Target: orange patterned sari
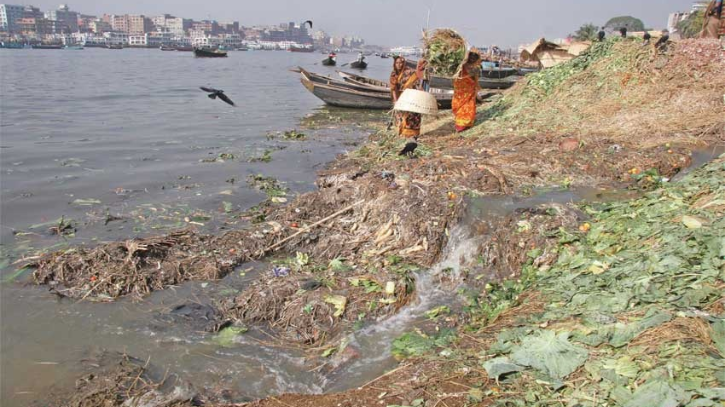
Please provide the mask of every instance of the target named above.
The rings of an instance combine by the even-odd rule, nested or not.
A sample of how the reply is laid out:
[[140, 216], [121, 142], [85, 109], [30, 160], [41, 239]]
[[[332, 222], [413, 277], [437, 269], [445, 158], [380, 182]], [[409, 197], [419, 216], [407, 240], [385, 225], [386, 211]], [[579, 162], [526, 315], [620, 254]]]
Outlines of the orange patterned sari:
[[475, 68], [463, 67], [460, 76], [454, 79], [454, 97], [452, 103], [452, 110], [454, 114], [456, 131], [461, 132], [473, 126], [476, 118], [476, 97], [479, 89], [479, 85], [478, 81], [479, 77], [478, 70]]

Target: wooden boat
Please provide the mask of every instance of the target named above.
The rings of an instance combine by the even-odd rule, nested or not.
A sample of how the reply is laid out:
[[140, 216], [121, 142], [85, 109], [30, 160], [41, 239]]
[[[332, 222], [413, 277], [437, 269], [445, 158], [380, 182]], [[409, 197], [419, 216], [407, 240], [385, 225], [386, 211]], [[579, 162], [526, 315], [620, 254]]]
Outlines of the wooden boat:
[[363, 85], [356, 84], [343, 81], [326, 76], [321, 75], [307, 71], [300, 67], [299, 66], [297, 72], [304, 74], [306, 78], [314, 83], [339, 87], [342, 88], [364, 92], [384, 93], [386, 95], [390, 95], [390, 91], [389, 88], [375, 89], [371, 89]]
[[176, 49], [176, 51], [186, 52], [190, 52], [194, 51], [194, 48], [192, 47], [182, 46], [178, 46], [174, 48]]
[[[494, 79], [482, 77], [479, 80], [479, 86], [483, 89], [507, 89], [514, 85], [521, 76], [513, 76], [501, 79]], [[452, 90], [453, 88], [453, 79], [449, 77], [438, 76], [436, 75], [431, 75], [429, 85], [433, 88]]]
[[120, 44], [110, 44], [106, 47], [109, 49], [117, 50], [119, 49], [123, 49], [123, 46]]
[[176, 51], [176, 48], [168, 46], [165, 46], [163, 45], [158, 48], [162, 51]]
[[220, 51], [208, 49], [196, 48], [194, 50], [195, 57], [200, 57], [215, 58], [222, 57], [227, 57], [227, 52]]
[[289, 49], [290, 52], [294, 52], [309, 53], [314, 52], [314, 47], [308, 46], [296, 47], [298, 46], [291, 46]]
[[66, 45], [64, 48], [64, 49], [69, 50], [83, 50], [84, 48], [83, 46], [79, 45]]
[[[363, 109], [388, 110], [393, 109], [393, 104], [389, 93], [375, 92], [366, 92], [348, 89], [333, 85], [322, 84], [314, 82], [301, 70], [301, 82], [308, 90], [328, 105], [340, 107]], [[432, 93], [437, 100], [440, 109], [450, 109], [453, 95], [452, 92], [441, 92], [437, 93]]]
[[357, 85], [363, 88], [371, 90], [378, 91], [390, 92], [389, 84], [385, 82], [351, 73], [341, 71], [337, 71], [344, 81], [351, 84]]
[[354, 69], [358, 69], [362, 70], [366, 69], [368, 65], [367, 62], [358, 60], [351, 63], [350, 62], [350, 67]]
[[330, 55], [330, 56], [322, 61], [322, 65], [325, 66], [336, 66], [336, 56], [334, 55]]

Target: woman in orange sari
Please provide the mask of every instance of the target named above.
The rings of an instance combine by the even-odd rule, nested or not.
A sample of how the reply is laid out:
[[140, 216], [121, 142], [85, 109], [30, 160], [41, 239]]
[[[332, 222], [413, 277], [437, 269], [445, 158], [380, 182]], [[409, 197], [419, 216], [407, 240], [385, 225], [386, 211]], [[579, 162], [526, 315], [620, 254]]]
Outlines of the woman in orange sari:
[[466, 56], [458, 71], [454, 77], [454, 97], [452, 103], [452, 108], [455, 118], [455, 128], [457, 132], [461, 132], [470, 128], [474, 125], [476, 117], [476, 102], [479, 89], [480, 65], [481, 56], [475, 47], [468, 51]]
[[[405, 57], [399, 56], [394, 58], [394, 68], [390, 76], [390, 87], [392, 100], [394, 104], [406, 89], [420, 89], [420, 81], [423, 77], [423, 73], [426, 63], [424, 60], [419, 61], [416, 70], [406, 65]], [[398, 134], [407, 137], [417, 138], [420, 134], [422, 118], [419, 113], [396, 111], [395, 116], [396, 126], [398, 129]]]

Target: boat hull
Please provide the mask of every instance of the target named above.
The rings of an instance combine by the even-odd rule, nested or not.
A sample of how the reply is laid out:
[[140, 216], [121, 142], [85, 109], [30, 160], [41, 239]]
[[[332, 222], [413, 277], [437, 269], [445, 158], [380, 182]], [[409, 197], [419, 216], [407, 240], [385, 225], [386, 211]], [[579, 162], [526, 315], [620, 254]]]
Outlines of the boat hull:
[[[479, 80], [479, 86], [483, 89], [508, 89], [514, 85], [520, 77], [509, 77], [501, 79], [493, 79], [481, 77]], [[433, 75], [430, 78], [430, 87], [440, 89], [453, 90], [453, 80], [452, 78]]]
[[[321, 84], [313, 82], [309, 77], [302, 73], [301, 82], [310, 92], [328, 105], [337, 107], [374, 110], [389, 110], [393, 108], [393, 104], [389, 93], [377, 92], [365, 92], [347, 89], [338, 86]], [[453, 93], [441, 92], [433, 94], [437, 101], [440, 109], [451, 109]]]
[[211, 58], [222, 58], [227, 57], [227, 53], [225, 52], [214, 51], [199, 49], [194, 49], [194, 54], [196, 57]]
[[299, 70], [301, 74], [313, 83], [331, 86], [363, 92], [367, 92], [382, 93], [388, 96], [390, 95], [389, 89], [371, 89], [365, 86], [346, 82], [320, 75], [307, 71], [300, 67]]
[[368, 65], [366, 62], [362, 62], [356, 61], [357, 62], [352, 62], [350, 65], [350, 67], [354, 69], [358, 69], [362, 70], [366, 69]]
[[336, 60], [329, 58], [322, 60], [322, 65], [325, 66], [336, 66]]

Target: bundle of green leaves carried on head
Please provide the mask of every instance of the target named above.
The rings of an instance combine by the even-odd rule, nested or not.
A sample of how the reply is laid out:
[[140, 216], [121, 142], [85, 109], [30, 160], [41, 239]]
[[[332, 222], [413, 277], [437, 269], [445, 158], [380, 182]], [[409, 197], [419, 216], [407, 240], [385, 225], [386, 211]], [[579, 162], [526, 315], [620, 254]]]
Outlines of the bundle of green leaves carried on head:
[[464, 58], [466, 51], [466, 43], [463, 37], [451, 29], [437, 29], [429, 33], [424, 31], [423, 41], [425, 52], [425, 57], [432, 72], [438, 75], [453, 76], [457, 71]]

